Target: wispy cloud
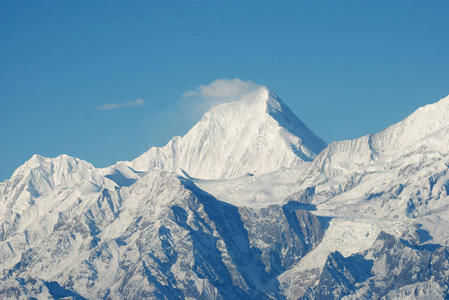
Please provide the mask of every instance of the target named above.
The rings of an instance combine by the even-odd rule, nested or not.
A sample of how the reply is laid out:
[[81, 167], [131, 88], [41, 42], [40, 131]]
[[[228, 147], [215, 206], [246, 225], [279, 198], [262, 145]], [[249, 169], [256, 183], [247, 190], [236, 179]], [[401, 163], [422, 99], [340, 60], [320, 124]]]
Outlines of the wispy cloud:
[[261, 86], [250, 81], [246, 81], [237, 78], [233, 79], [218, 79], [208, 84], [198, 86], [196, 89], [187, 91], [182, 94], [183, 101], [180, 102], [183, 109], [191, 112], [195, 118], [202, 115], [202, 114], [218, 104], [237, 100], [244, 95], [254, 91]]
[[207, 99], [213, 99], [232, 100], [255, 90], [260, 86], [250, 81], [244, 81], [240, 79], [236, 78], [234, 79], [218, 79], [206, 85], [200, 85], [197, 89], [189, 91], [184, 92], [182, 98], [196, 97], [201, 97]]
[[117, 109], [125, 107], [141, 106], [145, 104], [145, 103], [144, 99], [140, 98], [137, 99], [133, 101], [129, 101], [120, 103], [108, 103], [101, 106], [96, 109], [100, 110], [110, 110]]

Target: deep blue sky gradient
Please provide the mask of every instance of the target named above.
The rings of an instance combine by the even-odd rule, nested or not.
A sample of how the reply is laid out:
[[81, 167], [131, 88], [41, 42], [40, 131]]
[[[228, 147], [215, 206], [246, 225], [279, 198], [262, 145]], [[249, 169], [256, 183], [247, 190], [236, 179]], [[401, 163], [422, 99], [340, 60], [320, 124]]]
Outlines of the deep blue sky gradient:
[[[433, 102], [449, 94], [449, 1], [350, 1], [100, 1], [94, 0], [22, 1], [2, 0], [0, 7], [0, 180], [8, 178], [17, 167], [35, 153], [50, 157], [65, 153], [87, 160], [100, 167], [122, 160], [129, 160], [143, 152], [149, 144], [164, 145], [173, 135], [183, 135], [199, 118], [184, 112], [181, 95], [186, 91], [219, 78], [238, 78], [266, 85], [273, 89], [310, 128], [327, 141], [353, 138], [378, 131], [403, 118], [420, 106]], [[102, 111], [96, 108], [106, 103], [119, 103], [138, 99], [145, 98], [145, 106]]]

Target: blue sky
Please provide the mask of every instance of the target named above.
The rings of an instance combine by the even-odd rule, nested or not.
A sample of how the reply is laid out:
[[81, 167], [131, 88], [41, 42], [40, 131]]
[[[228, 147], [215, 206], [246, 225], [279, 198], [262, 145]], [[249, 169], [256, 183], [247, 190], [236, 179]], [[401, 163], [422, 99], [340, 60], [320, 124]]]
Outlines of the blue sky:
[[64, 153], [87, 160], [100, 167], [121, 160], [131, 159], [144, 151], [149, 144], [164, 145], [173, 135], [182, 135], [198, 120], [199, 115], [188, 111], [183, 93], [219, 78], [238, 78], [266, 85], [273, 89], [310, 128], [327, 141], [353, 138], [379, 130], [403, 118], [420, 106], [433, 102], [449, 94], [449, 1], [182, 1], [67, 1], [16, 1], [2, 0], [0, 6], [0, 180], [8, 178], [17, 167], [35, 153], [50, 157]]

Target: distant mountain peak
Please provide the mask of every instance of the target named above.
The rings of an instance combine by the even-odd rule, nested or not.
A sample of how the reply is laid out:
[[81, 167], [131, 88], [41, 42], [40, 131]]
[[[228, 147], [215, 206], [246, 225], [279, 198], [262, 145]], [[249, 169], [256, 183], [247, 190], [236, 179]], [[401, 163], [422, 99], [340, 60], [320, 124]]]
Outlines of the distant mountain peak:
[[389, 139], [391, 144], [398, 148], [403, 147], [408, 147], [417, 142], [449, 126], [449, 96], [447, 96], [434, 103], [423, 106], [419, 108], [406, 118], [398, 123], [392, 125], [375, 135], [376, 138], [381, 137], [381, 144], [385, 143], [384, 139]]
[[164, 147], [154, 147], [130, 163], [131, 167], [139, 171], [146, 170], [156, 167], [174, 171], [179, 167], [195, 178], [212, 179], [237, 177], [247, 173], [260, 174], [287, 167], [296, 167], [305, 162], [310, 161], [326, 146], [325, 142], [314, 134], [307, 126], [298, 119], [282, 100], [266, 87], [261, 87], [242, 96], [239, 100], [220, 104], [205, 113], [198, 123], [184, 137], [175, 137]]
[[338, 173], [345, 169], [354, 169], [371, 164], [376, 164], [377, 160], [391, 161], [399, 159], [407, 159], [414, 153], [426, 153], [436, 152], [440, 155], [449, 154], [449, 95], [434, 103], [420, 107], [407, 117], [379, 132], [373, 134], [369, 134], [356, 139], [333, 142], [323, 151], [320, 154], [314, 162], [315, 168], [325, 170], [328, 175]]
[[[97, 183], [103, 183], [101, 179], [97, 176], [95, 167], [91, 164], [85, 161], [63, 154], [54, 158], [50, 158], [35, 154], [31, 158], [18, 168], [14, 172], [10, 179], [4, 182], [4, 194], [10, 194], [8, 201], [10, 206], [14, 205], [17, 207], [27, 207], [31, 203], [30, 199], [36, 199], [44, 195], [61, 186], [67, 187], [77, 185], [84, 181], [91, 181]], [[26, 205], [16, 205], [22, 202], [27, 203]]]
[[[23, 164], [15, 171], [12, 177], [16, 174], [20, 172], [24, 172], [39, 168], [47, 169], [54, 165], [60, 166], [72, 164], [79, 162], [80, 160], [65, 154], [58, 155], [57, 157], [51, 158], [42, 156], [38, 154], [34, 154]], [[83, 163], [90, 165], [89, 163], [85, 162]]]

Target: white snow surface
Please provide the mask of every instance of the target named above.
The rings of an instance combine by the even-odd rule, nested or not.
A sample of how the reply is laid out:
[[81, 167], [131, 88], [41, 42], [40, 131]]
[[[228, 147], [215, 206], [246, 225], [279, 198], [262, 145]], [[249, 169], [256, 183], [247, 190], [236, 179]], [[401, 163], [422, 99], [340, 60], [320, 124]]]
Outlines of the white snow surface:
[[257, 175], [276, 170], [281, 167], [296, 167], [307, 161], [311, 161], [327, 144], [318, 137], [294, 115], [288, 107], [275, 94], [264, 86], [243, 96], [240, 100], [221, 104], [215, 107], [205, 114], [197, 124], [184, 137], [175, 137], [164, 147], [153, 147], [139, 157], [129, 163], [130, 168], [140, 171], [145, 171], [155, 167], [175, 171], [179, 168], [183, 170], [193, 177], [204, 179], [211, 179], [234, 178], [250, 173]]
[[[334, 142], [328, 146], [299, 120], [273, 92], [264, 87], [244, 96], [238, 101], [221, 104], [210, 111], [183, 137], [175, 137], [164, 147], [154, 147], [131, 162], [119, 162], [107, 168], [96, 168], [89, 163], [66, 155], [50, 158], [35, 155], [16, 170], [10, 178], [0, 184], [0, 271], [13, 267], [30, 248], [48, 247], [49, 254], [39, 258], [48, 264], [37, 264], [27, 274], [46, 280], [67, 280], [73, 274], [93, 272], [86, 249], [96, 241], [86, 240], [86, 231], [100, 231], [94, 236], [108, 245], [100, 252], [107, 257], [103, 262], [94, 261], [96, 271], [109, 272], [122, 263], [139, 261], [142, 257], [137, 248], [121, 248], [120, 241], [125, 239], [130, 243], [147, 239], [156, 242], [156, 233], [147, 232], [148, 237], [133, 229], [137, 218], [141, 217], [155, 228], [168, 223], [169, 206], [185, 207], [192, 198], [191, 192], [180, 184], [184, 179], [221, 201], [240, 207], [260, 209], [295, 201], [310, 205], [307, 209], [315, 215], [328, 218], [329, 225], [320, 243], [291, 268], [279, 275], [278, 279], [281, 284], [290, 284], [298, 276], [322, 267], [330, 253], [338, 251], [345, 257], [370, 249], [381, 231], [419, 243], [436, 243], [449, 246], [449, 96], [436, 103], [422, 107], [405, 119], [376, 134], [370, 134], [357, 139]], [[439, 286], [432, 282], [409, 285], [389, 293], [387, 299], [402, 298], [423, 299], [427, 296], [439, 299]], [[96, 222], [92, 228], [72, 232], [63, 243], [46, 237], [70, 216], [77, 216], [69, 227], [76, 228], [76, 219], [85, 217]], [[179, 262], [173, 265], [183, 277], [193, 276], [196, 285], [213, 296], [218, 292], [208, 281], [181, 270], [184, 266]], [[117, 291], [125, 279], [118, 274], [111, 274], [111, 278], [96, 288], [99, 293], [109, 285]], [[196, 221], [197, 216], [190, 212], [186, 221], [192, 228], [207, 226]], [[182, 238], [188, 234], [182, 230], [173, 234], [190, 247], [191, 240]], [[81, 281], [74, 286], [84, 295], [90, 294]], [[289, 299], [297, 297], [296, 286], [285, 292]], [[54, 245], [64, 245], [63, 256], [57, 255]], [[226, 247], [219, 247], [223, 257], [229, 260]], [[192, 259], [191, 254], [186, 251], [179, 254], [186, 260]], [[215, 228], [211, 228], [218, 240], [217, 244], [222, 242]], [[244, 279], [234, 277], [235, 281], [245, 286]], [[163, 247], [155, 242], [157, 249]], [[48, 270], [47, 265], [56, 266]], [[206, 214], [201, 207], [200, 214]], [[228, 268], [234, 268], [230, 262]]]

